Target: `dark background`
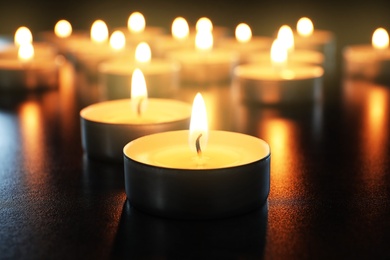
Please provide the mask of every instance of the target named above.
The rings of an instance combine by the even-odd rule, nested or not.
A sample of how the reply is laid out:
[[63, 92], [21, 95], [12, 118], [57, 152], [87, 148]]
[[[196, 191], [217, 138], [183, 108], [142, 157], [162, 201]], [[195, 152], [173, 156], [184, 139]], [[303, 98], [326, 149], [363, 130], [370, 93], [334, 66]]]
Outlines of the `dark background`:
[[308, 16], [313, 20], [316, 28], [331, 30], [337, 35], [339, 48], [349, 43], [370, 42], [372, 33], [378, 26], [388, 27], [390, 22], [390, 0], [375, 0], [371, 1], [361, 0], [320, 1], [300, 0], [291, 1], [287, 0], [277, 0], [273, 1], [255, 0], [230, 1], [220, 0], [191, 0], [187, 1], [175, 0], [142, 0], [138, 1], [128, 0], [95, 1], [89, 0], [70, 0], [54, 1], [40, 0], [32, 1], [24, 0], [6, 1], [2, 0], [0, 4], [0, 34], [13, 34], [18, 27], [24, 25], [30, 27], [34, 34], [40, 31], [52, 29], [58, 19], [68, 19], [76, 29], [89, 29], [93, 21], [97, 19], [104, 19], [110, 28], [125, 26], [130, 12], [139, 11], [145, 15], [147, 24], [169, 28], [173, 19], [178, 16], [183, 16], [193, 25], [199, 17], [204, 16], [211, 18], [214, 24], [226, 26], [233, 28], [240, 22], [246, 22], [250, 24], [255, 34], [266, 35], [271, 35], [283, 24], [288, 24], [294, 28], [298, 19], [303, 16]]

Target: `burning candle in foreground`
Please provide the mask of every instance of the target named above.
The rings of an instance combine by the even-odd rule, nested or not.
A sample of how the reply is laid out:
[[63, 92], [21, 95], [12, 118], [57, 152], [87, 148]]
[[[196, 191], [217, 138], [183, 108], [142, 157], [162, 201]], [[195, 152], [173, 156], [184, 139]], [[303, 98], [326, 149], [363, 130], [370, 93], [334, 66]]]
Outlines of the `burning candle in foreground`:
[[242, 214], [258, 208], [266, 202], [269, 193], [270, 177], [270, 149], [268, 144], [259, 138], [239, 133], [223, 131], [211, 131], [207, 129], [206, 109], [201, 96], [198, 92], [194, 100], [191, 118], [190, 130], [164, 132], [145, 136], [128, 143], [124, 148], [125, 187], [127, 197], [132, 205], [137, 208], [155, 215], [175, 218], [194, 219], [203, 219], [227, 217]]

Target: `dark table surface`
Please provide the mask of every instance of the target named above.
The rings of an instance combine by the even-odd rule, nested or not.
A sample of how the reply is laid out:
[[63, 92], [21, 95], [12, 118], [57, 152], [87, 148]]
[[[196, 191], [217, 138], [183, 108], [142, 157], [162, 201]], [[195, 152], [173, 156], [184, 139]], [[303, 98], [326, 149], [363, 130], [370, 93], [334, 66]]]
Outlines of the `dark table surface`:
[[232, 101], [229, 86], [187, 87], [179, 89], [178, 98], [191, 103], [197, 90], [203, 93], [211, 123], [210, 128], [242, 132], [262, 138], [270, 144], [272, 150], [271, 177], [271, 189], [267, 205], [256, 211], [239, 217], [205, 221], [187, 221], [158, 218], [138, 211], [126, 202], [123, 175], [123, 165], [90, 160], [83, 154], [80, 137], [79, 110], [87, 105], [96, 102], [99, 98], [95, 82], [67, 65], [61, 72], [59, 90], [21, 95], [0, 95], [0, 258], [5, 259], [96, 259], [105, 258], [164, 259], [209, 258], [256, 259], [260, 258], [275, 259], [390, 259], [390, 89], [382, 85], [346, 79], [338, 75], [325, 78], [323, 101], [312, 105], [281, 107], [247, 106]]

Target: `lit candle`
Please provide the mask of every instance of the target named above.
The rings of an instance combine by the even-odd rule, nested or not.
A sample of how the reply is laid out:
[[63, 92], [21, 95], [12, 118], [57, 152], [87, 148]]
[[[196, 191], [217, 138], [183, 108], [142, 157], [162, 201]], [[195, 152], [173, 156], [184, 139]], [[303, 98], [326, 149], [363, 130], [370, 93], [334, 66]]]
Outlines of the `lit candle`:
[[272, 63], [267, 64], [261, 63], [255, 63], [238, 66], [234, 71], [233, 89], [235, 97], [240, 101], [247, 103], [256, 103], [278, 105], [293, 103], [306, 103], [315, 102], [321, 99], [322, 95], [322, 77], [324, 72], [323, 68], [314, 65], [302, 64], [289, 64], [286, 60], [288, 56], [287, 45], [280, 42], [280, 39], [276, 39], [273, 44], [270, 55]]
[[91, 27], [90, 34], [90, 38], [82, 37], [73, 38], [68, 42], [67, 46], [70, 60], [74, 62], [77, 66], [79, 68], [85, 71], [89, 76], [96, 77], [99, 64], [107, 60], [119, 58], [131, 58], [131, 51], [126, 45], [126, 40], [123, 32], [116, 30], [110, 36], [109, 33], [108, 28], [104, 21], [100, 20], [96, 20]]
[[141, 12], [134, 12], [129, 15], [127, 22], [127, 27], [120, 27], [116, 29], [123, 32], [126, 38], [126, 42], [133, 48], [141, 42], [146, 42], [152, 44], [157, 36], [164, 34], [164, 30], [162, 27], [148, 26], [147, 25], [145, 17]]
[[[325, 58], [323, 54], [318, 51], [311, 50], [295, 49], [295, 44], [294, 37], [291, 27], [284, 25], [279, 28], [277, 39], [278, 38], [282, 44], [286, 45], [285, 47], [288, 51], [288, 63], [291, 64], [301, 63], [304, 64], [311, 64], [316, 65], [323, 66], [325, 62]], [[269, 64], [272, 62], [269, 54], [269, 50], [263, 50], [251, 54], [247, 59], [248, 63], [256, 63]]]
[[33, 43], [33, 38], [30, 30], [26, 27], [20, 27], [15, 34], [14, 41], [15, 45], [5, 49], [0, 52], [0, 91], [17, 91], [43, 89], [53, 88], [57, 87], [58, 77], [58, 66], [61, 64], [54, 48], [47, 44], [41, 43]]
[[208, 131], [205, 115], [205, 109], [202, 97], [198, 94], [194, 101], [191, 119], [190, 130], [172, 131], [145, 136], [128, 143], [124, 148], [125, 186], [127, 197], [133, 206], [147, 212], [166, 217], [194, 219], [221, 218], [246, 213], [259, 207], [264, 204], [269, 194], [270, 176], [270, 149], [268, 144], [262, 140], [255, 137], [239, 133], [222, 131]]
[[245, 23], [241, 23], [236, 26], [235, 32], [235, 39], [230, 38], [220, 39], [222, 40], [218, 43], [218, 47], [228, 49], [234, 51], [238, 53], [240, 58], [240, 63], [247, 63], [249, 58], [256, 52], [261, 51], [269, 50], [272, 43], [272, 38], [263, 36], [252, 36], [252, 31], [250, 27]]
[[101, 63], [98, 68], [99, 84], [101, 89], [103, 99], [112, 99], [127, 98], [129, 91], [129, 85], [130, 79], [135, 68], [141, 68], [145, 76], [148, 86], [150, 96], [155, 97], [170, 97], [174, 95], [179, 86], [180, 66], [178, 63], [163, 59], [152, 59], [152, 54], [149, 45], [145, 42], [141, 42], [136, 48], [135, 53], [132, 58], [127, 57], [125, 58], [114, 59]]
[[388, 47], [389, 45], [389, 36], [387, 32], [384, 28], [379, 28], [374, 31], [372, 38], [372, 45], [360, 45], [348, 46], [343, 50], [344, 64], [344, 69], [347, 76], [354, 78], [359, 78], [377, 81], [381, 81], [390, 82], [390, 76], [388, 72], [390, 67], [390, 51]]
[[307, 17], [303, 17], [298, 20], [296, 28], [296, 32], [294, 33], [295, 43], [296, 49], [307, 49], [311, 50], [318, 51], [324, 54], [325, 58], [325, 69], [328, 71], [333, 70], [335, 65], [336, 47], [336, 42], [334, 34], [331, 31], [315, 29], [312, 21]]
[[188, 23], [185, 18], [181, 17], [176, 17], [172, 23], [171, 30], [171, 35], [158, 35], [152, 44], [152, 48], [154, 52], [157, 57], [165, 57], [167, 52], [174, 50], [180, 49], [181, 48], [185, 48], [194, 47], [194, 43], [189, 34], [189, 27]]
[[198, 28], [198, 29], [195, 39], [195, 49], [191, 48], [181, 49], [167, 53], [167, 57], [172, 60], [179, 62], [181, 65], [181, 79], [183, 83], [208, 84], [226, 83], [230, 80], [232, 68], [237, 65], [239, 57], [235, 52], [224, 49], [213, 48], [214, 40], [213, 33], [211, 30], [210, 24], [204, 22], [204, 28]]
[[212, 32], [216, 45], [218, 45], [220, 40], [221, 40], [229, 36], [230, 32], [230, 30], [226, 27], [213, 25], [212, 21], [207, 17], [202, 17], [197, 20], [195, 27], [190, 29], [190, 34], [194, 36], [195, 36], [198, 31], [201, 30], [207, 30]]
[[144, 76], [140, 70], [136, 69], [133, 74], [132, 81], [132, 95], [131, 99], [124, 99], [102, 102], [91, 105], [80, 111], [81, 121], [82, 141], [83, 149], [89, 157], [115, 161], [121, 161], [123, 156], [122, 151], [125, 144], [132, 140], [145, 135], [160, 132], [184, 129], [188, 126], [191, 109], [190, 105], [176, 100], [148, 98], [145, 90], [146, 86]]

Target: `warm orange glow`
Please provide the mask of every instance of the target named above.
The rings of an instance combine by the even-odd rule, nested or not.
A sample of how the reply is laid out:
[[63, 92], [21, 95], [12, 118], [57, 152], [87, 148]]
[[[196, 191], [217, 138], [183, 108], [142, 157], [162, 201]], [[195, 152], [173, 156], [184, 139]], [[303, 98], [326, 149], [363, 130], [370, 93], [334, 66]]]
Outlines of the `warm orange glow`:
[[72, 33], [72, 27], [70, 23], [66, 20], [61, 20], [57, 22], [54, 28], [54, 31], [57, 37], [61, 38], [65, 38], [69, 37]]
[[237, 41], [241, 43], [245, 43], [250, 41], [252, 37], [252, 33], [251, 29], [248, 24], [243, 23], [239, 23], [241, 24], [238, 24], [235, 30], [235, 34]]
[[305, 17], [301, 17], [297, 23], [297, 31], [300, 36], [307, 37], [312, 35], [314, 30], [314, 27], [312, 22], [309, 18]]
[[371, 135], [376, 136], [378, 136], [378, 132], [381, 132], [383, 127], [386, 116], [386, 112], [385, 110], [387, 102], [386, 98], [387, 100], [386, 92], [379, 88], [374, 89], [374, 87], [368, 94], [368, 120], [369, 124], [372, 128]]
[[145, 42], [142, 42], [138, 44], [135, 51], [135, 58], [137, 62], [146, 63], [150, 62], [151, 58], [151, 50], [149, 45]]
[[134, 12], [129, 16], [127, 26], [130, 32], [133, 33], [140, 33], [144, 31], [145, 30], [146, 22], [144, 17], [142, 13], [138, 12]]
[[143, 72], [139, 69], [138, 68], [133, 71], [131, 83], [131, 93], [132, 107], [133, 111], [141, 113], [146, 110], [147, 106], [147, 99], [148, 95], [147, 90], [145, 78]]
[[197, 151], [196, 142], [199, 137], [199, 142], [201, 149], [204, 150], [207, 144], [208, 136], [208, 125], [206, 108], [205, 103], [201, 94], [197, 93], [194, 99], [192, 109], [189, 133], [189, 143], [191, 150]]
[[174, 38], [177, 40], [183, 40], [187, 38], [188, 38], [189, 32], [189, 26], [186, 20], [182, 17], [178, 17], [173, 21], [172, 25], [171, 30], [173, 38]]
[[203, 30], [196, 32], [195, 43], [196, 49], [203, 51], [207, 51], [212, 49], [213, 45], [213, 36], [211, 31]]
[[25, 43], [32, 43], [33, 39], [31, 31], [26, 27], [19, 27], [15, 33], [14, 40], [14, 44], [17, 46], [19, 46]]
[[34, 48], [32, 44], [30, 43], [26, 43], [21, 45], [20, 46], [18, 50], [18, 56], [19, 60], [24, 61], [28, 61], [32, 59], [33, 59], [34, 55]]
[[107, 41], [108, 39], [108, 30], [107, 26], [105, 22], [101, 20], [97, 20], [92, 24], [91, 31], [91, 40], [96, 43], [102, 43]]
[[372, 44], [375, 49], [384, 49], [388, 48], [389, 44], [389, 36], [387, 32], [384, 28], [379, 28], [375, 30], [372, 37]]
[[203, 17], [199, 19], [196, 24], [196, 31], [212, 31], [213, 29], [213, 25], [210, 19], [205, 17]]
[[287, 62], [288, 54], [288, 52], [285, 45], [281, 43], [281, 40], [279, 39], [275, 39], [271, 47], [271, 51], [270, 54], [271, 58], [271, 62], [275, 68], [280, 68], [285, 66]]
[[277, 38], [280, 39], [280, 42], [285, 45], [288, 51], [293, 51], [294, 47], [294, 37], [292, 29], [288, 26], [286, 25], [284, 25], [279, 29]]
[[118, 31], [114, 31], [110, 37], [110, 40], [109, 40], [111, 48], [115, 50], [121, 50], [125, 47], [126, 41], [125, 36], [123, 32], [116, 30]]

